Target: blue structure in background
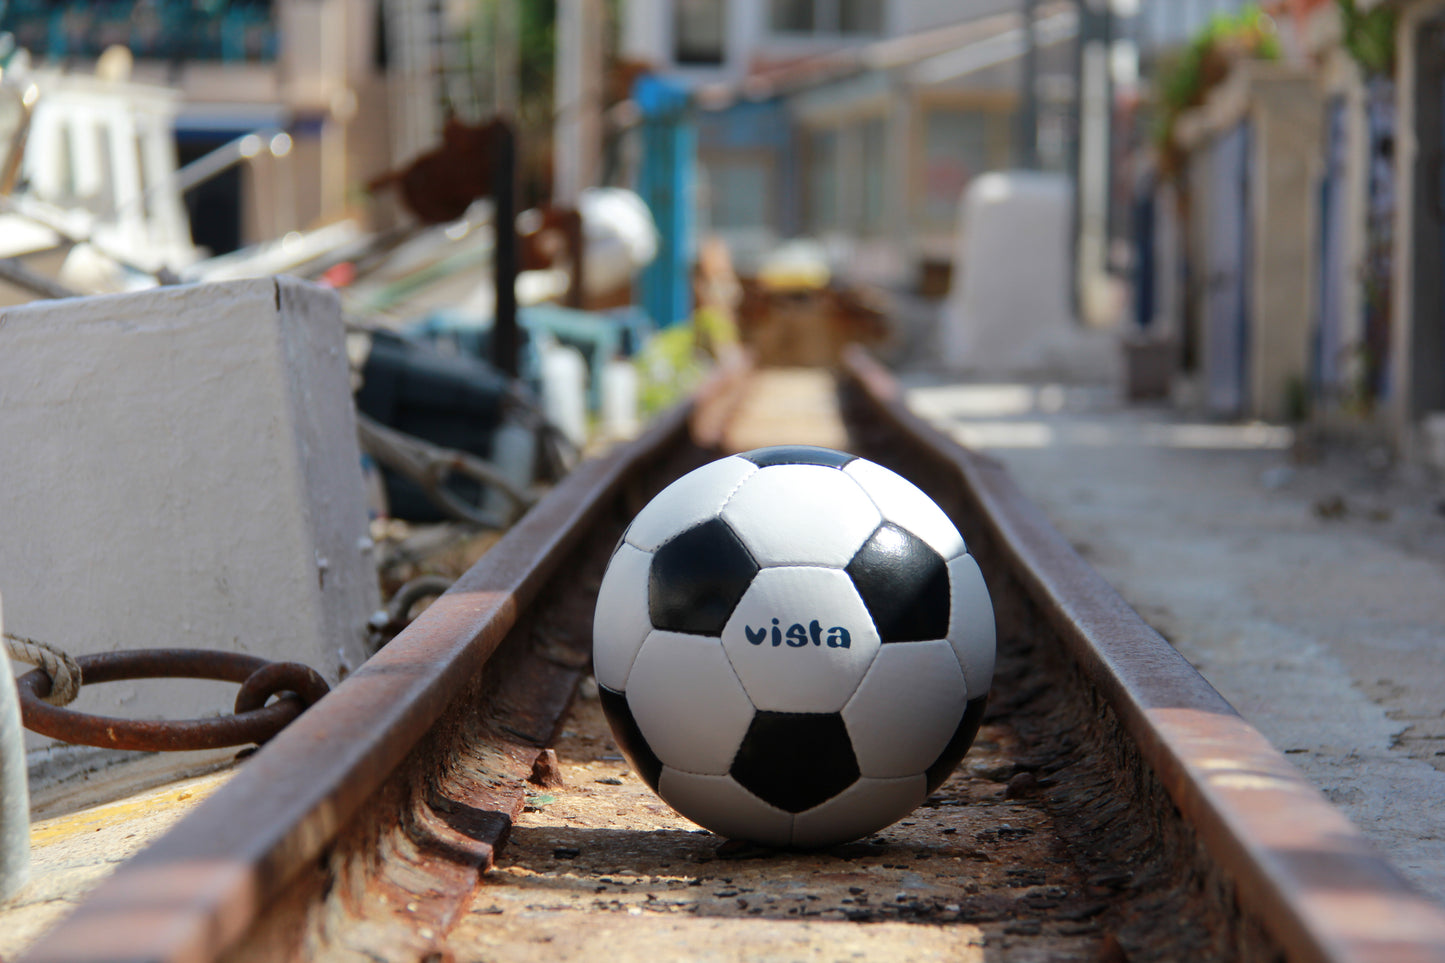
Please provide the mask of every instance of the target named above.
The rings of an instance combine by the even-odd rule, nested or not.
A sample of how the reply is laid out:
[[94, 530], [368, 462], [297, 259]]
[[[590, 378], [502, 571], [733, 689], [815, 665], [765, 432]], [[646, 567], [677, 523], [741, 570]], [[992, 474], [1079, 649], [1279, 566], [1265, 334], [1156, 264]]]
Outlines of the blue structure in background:
[[[604, 312], [579, 311], [550, 303], [518, 307], [518, 322], [522, 335], [520, 368], [523, 378], [540, 392], [540, 362], [534, 342], [537, 335], [547, 335], [580, 351], [589, 368], [588, 403], [592, 411], [600, 411], [602, 386], [606, 365], [614, 359], [629, 357], [639, 349], [650, 333], [651, 324], [645, 314], [635, 307], [619, 308]], [[470, 314], [456, 309], [444, 309], [408, 326], [404, 333], [436, 345], [445, 355], [460, 355], [482, 360], [490, 360], [493, 319]]]
[[633, 97], [643, 115], [641, 130], [643, 154], [637, 191], [650, 208], [660, 235], [658, 257], [640, 274], [637, 300], [660, 329], [690, 319], [692, 311], [690, 268], [695, 256], [694, 189], [696, 178], [697, 135], [687, 90], [676, 83], [653, 76], [643, 76], [634, 85]]
[[[703, 110], [698, 117], [699, 169], [710, 176], [714, 208], [711, 229], [745, 226], [765, 226], [780, 237], [792, 237], [804, 232], [802, 199], [806, 192], [797, 188], [804, 184], [797, 132], [782, 97], [761, 101], [740, 100], [718, 110]], [[756, 204], [762, 208], [761, 220], [743, 225], [726, 223], [726, 219], [718, 217], [720, 205], [735, 205], [738, 199], [726, 195], [743, 185], [720, 176], [728, 169], [752, 169], [760, 174], [756, 182], [746, 183], [759, 195]], [[752, 206], [746, 205], [742, 208], [751, 214]]]

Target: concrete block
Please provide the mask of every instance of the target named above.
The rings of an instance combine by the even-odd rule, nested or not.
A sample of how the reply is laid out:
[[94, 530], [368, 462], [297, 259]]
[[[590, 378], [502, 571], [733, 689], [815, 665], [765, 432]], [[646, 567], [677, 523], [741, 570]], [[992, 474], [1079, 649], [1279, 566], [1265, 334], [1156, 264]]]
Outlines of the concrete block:
[[[339, 303], [331, 292], [296, 281], [264, 279], [33, 304], [0, 312], [0, 588], [5, 593], [7, 629], [79, 653], [151, 647], [226, 649], [309, 664], [334, 683], [366, 658], [366, 619], [379, 605]], [[221, 683], [112, 683], [85, 689], [74, 708], [118, 716], [186, 718], [229, 711], [236, 687]]]

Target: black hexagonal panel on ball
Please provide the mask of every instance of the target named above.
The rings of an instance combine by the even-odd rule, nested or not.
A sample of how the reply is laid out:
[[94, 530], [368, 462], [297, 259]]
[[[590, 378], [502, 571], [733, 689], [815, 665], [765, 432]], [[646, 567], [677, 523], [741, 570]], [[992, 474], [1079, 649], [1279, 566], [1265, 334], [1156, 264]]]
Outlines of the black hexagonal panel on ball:
[[791, 445], [763, 448], [743, 453], [740, 457], [749, 460], [761, 468], [782, 465], [813, 465], [840, 468], [855, 460], [857, 456], [818, 446]]
[[657, 629], [695, 634], [720, 635], [735, 607], [759, 570], [759, 566], [731, 528], [721, 518], [715, 518], [679, 534], [659, 548], [652, 559], [649, 577], [649, 607], [651, 624]]
[[636, 722], [624, 693], [598, 685], [600, 702], [619, 747], [642, 779], [655, 792], [658, 788], [662, 763], [647, 742]]
[[951, 602], [949, 577], [946, 564], [940, 555], [919, 538], [894, 524], [885, 522], [878, 528], [845, 568], [871, 615], [883, 643], [935, 640], [945, 638], [948, 632]]
[[758, 711], [734, 759], [730, 772], [739, 783], [766, 802], [788, 812], [797, 813], [813, 807], [838, 794], [856, 781], [860, 772], [843, 719], [838, 713], [794, 713]]

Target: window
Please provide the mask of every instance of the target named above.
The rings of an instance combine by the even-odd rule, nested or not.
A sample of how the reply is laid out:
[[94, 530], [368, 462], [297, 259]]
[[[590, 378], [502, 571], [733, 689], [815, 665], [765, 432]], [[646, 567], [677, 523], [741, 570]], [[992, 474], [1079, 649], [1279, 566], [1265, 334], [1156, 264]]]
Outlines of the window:
[[766, 162], [759, 158], [733, 157], [712, 159], [705, 164], [709, 226], [718, 230], [756, 228], [769, 226], [772, 207], [770, 194], [771, 172]]
[[718, 65], [724, 63], [725, 0], [677, 0], [675, 11], [675, 38], [674, 61], [679, 64]]
[[811, 232], [818, 234], [839, 228], [838, 205], [838, 135], [832, 131], [820, 131], [813, 134], [808, 140], [808, 225]]
[[881, 0], [838, 0], [838, 30], [842, 34], [881, 35], [883, 26], [883, 14]]
[[883, 32], [883, 0], [771, 0], [770, 24], [774, 33], [875, 36]]
[[814, 0], [773, 0], [772, 5], [771, 28], [776, 32], [813, 32], [815, 23], [814, 12]]
[[859, 233], [865, 236], [876, 236], [882, 233], [884, 226], [884, 189], [887, 159], [886, 155], [887, 133], [885, 121], [881, 118], [865, 121], [861, 129], [862, 188]]

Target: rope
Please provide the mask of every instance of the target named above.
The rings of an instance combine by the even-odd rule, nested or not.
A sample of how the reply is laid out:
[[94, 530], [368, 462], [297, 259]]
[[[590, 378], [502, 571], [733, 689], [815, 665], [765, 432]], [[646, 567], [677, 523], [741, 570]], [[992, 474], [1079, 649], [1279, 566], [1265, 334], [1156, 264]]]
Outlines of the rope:
[[65, 706], [77, 698], [82, 682], [82, 671], [77, 662], [68, 654], [50, 645], [6, 632], [3, 637], [7, 654], [15, 660], [39, 667], [52, 679], [51, 691], [43, 701], [56, 706]]

